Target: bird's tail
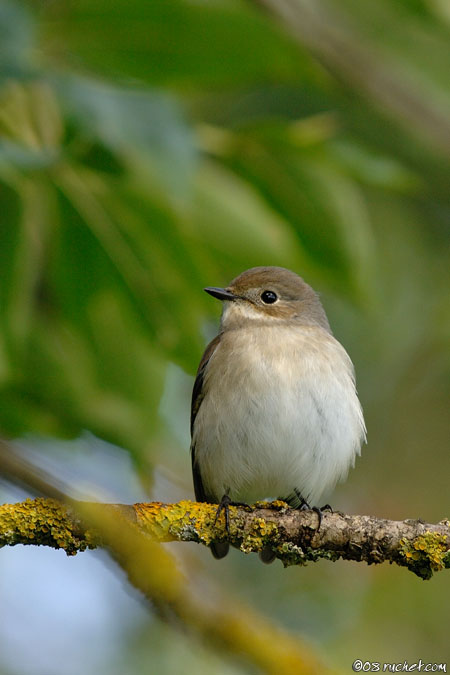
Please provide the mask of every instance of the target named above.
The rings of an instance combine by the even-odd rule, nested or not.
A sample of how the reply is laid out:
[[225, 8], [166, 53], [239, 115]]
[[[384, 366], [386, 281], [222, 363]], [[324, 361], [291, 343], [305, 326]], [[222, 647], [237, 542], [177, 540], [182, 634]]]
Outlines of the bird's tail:
[[220, 559], [225, 557], [228, 553], [230, 544], [227, 542], [213, 542], [210, 547], [213, 555], [216, 559]]

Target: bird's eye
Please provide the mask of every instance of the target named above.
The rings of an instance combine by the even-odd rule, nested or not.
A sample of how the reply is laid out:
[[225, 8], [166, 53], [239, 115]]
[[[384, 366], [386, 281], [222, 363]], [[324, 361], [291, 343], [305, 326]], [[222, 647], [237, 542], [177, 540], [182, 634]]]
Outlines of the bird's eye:
[[276, 293], [272, 291], [266, 290], [260, 296], [262, 301], [266, 304], [272, 304], [276, 302], [278, 298], [277, 294]]

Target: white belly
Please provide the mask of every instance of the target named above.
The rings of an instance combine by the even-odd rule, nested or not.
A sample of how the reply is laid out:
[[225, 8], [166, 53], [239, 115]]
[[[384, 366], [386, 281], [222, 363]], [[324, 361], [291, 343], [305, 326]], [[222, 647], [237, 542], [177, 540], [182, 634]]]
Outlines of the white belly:
[[[218, 501], [227, 491], [232, 500], [250, 503], [258, 499], [274, 497], [288, 498], [296, 488], [311, 505], [317, 505], [319, 499], [346, 475], [358, 452], [365, 435], [363, 416], [355, 390], [351, 362], [342, 346], [331, 336], [320, 328], [308, 327], [297, 329], [292, 338], [284, 332], [275, 337], [273, 331], [283, 330], [275, 327], [259, 328], [250, 336], [248, 330], [240, 336], [234, 334], [231, 342], [225, 335], [210, 361], [204, 380], [205, 395], [195, 421], [193, 438], [196, 457], [206, 492]], [[320, 351], [316, 342], [321, 337]]]

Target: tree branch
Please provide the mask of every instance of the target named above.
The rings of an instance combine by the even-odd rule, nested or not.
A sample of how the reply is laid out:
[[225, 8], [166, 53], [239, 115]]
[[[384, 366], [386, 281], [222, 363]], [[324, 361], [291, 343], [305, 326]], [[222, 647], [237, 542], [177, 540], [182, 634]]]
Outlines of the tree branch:
[[[269, 545], [284, 565], [302, 565], [322, 559], [335, 560], [341, 558], [371, 564], [385, 561], [406, 567], [423, 579], [430, 579], [433, 573], [450, 566], [450, 522], [444, 519], [439, 524], [427, 524], [420, 520], [395, 521], [366, 516], [325, 513], [319, 531], [317, 531], [317, 516], [314, 512], [293, 510], [282, 502], [258, 503], [250, 510], [230, 506], [230, 532], [228, 536], [222, 517], [218, 523], [214, 524], [216, 506], [186, 501], [173, 504], [152, 503], [131, 505], [93, 504], [75, 502], [70, 507], [53, 500], [39, 498], [20, 503], [0, 506], [0, 546], [22, 544], [45, 545], [63, 549], [70, 555], [85, 549], [105, 545], [99, 530], [91, 526], [92, 517], [99, 518], [121, 517], [157, 542], [191, 541], [208, 545], [214, 541], [229, 541], [245, 553], [258, 552]], [[88, 512], [91, 520], [86, 524], [80, 514]]]
[[212, 518], [213, 507], [185, 502], [168, 506], [156, 503], [127, 506], [72, 501], [70, 506], [51, 499], [38, 498], [15, 504], [0, 505], [0, 546], [20, 544], [44, 545], [65, 550], [69, 556], [89, 548], [106, 547], [113, 558], [125, 572], [131, 585], [140, 590], [160, 617], [177, 628], [184, 627], [227, 655], [231, 655], [257, 667], [258, 671], [272, 675], [332, 675], [330, 671], [298, 635], [291, 634], [273, 622], [247, 607], [238, 599], [216, 592], [206, 602], [192, 593], [192, 579], [188, 582], [167, 550], [154, 541], [190, 540], [188, 536], [170, 534], [169, 522], [187, 523], [190, 517], [188, 507], [198, 507]]

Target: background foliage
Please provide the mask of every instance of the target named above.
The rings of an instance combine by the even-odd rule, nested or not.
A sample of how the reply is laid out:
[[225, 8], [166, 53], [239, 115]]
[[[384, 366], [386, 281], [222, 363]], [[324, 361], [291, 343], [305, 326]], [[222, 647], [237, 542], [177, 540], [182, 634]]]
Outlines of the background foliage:
[[[449, 354], [450, 133], [449, 10], [442, 0], [354, 2], [267, 1], [266, 6], [237, 0], [137, 0], [0, 3], [0, 426], [3, 436], [28, 439], [28, 448], [54, 448], [42, 438], [75, 439], [88, 432], [127, 451], [144, 486], [156, 467], [154, 495], [168, 500], [192, 496], [188, 451], [188, 414], [191, 379], [207, 338], [214, 334], [219, 308], [201, 289], [206, 285], [223, 285], [244, 269], [262, 263], [294, 268], [320, 292], [334, 330], [354, 359], [370, 442], [348, 483], [331, 500], [340, 508], [394, 518], [419, 517], [432, 521], [448, 516], [450, 359]], [[181, 563], [205, 578], [203, 592], [214, 582], [256, 603], [262, 611], [308, 636], [329, 663], [347, 670], [355, 658], [379, 661], [448, 660], [448, 580], [442, 575], [426, 585], [399, 570], [338, 564], [286, 570], [264, 566], [238, 553], [219, 565], [194, 546], [177, 545]], [[123, 648], [128, 673], [145, 671], [137, 654], [147, 654], [169, 672], [182, 662], [220, 672], [233, 668], [208, 650], [197, 652], [179, 635], [153, 624], [151, 643], [134, 635]], [[79, 445], [59, 443], [69, 458]], [[107, 451], [101, 476], [111, 473]], [[84, 466], [89, 477], [89, 451]]]

